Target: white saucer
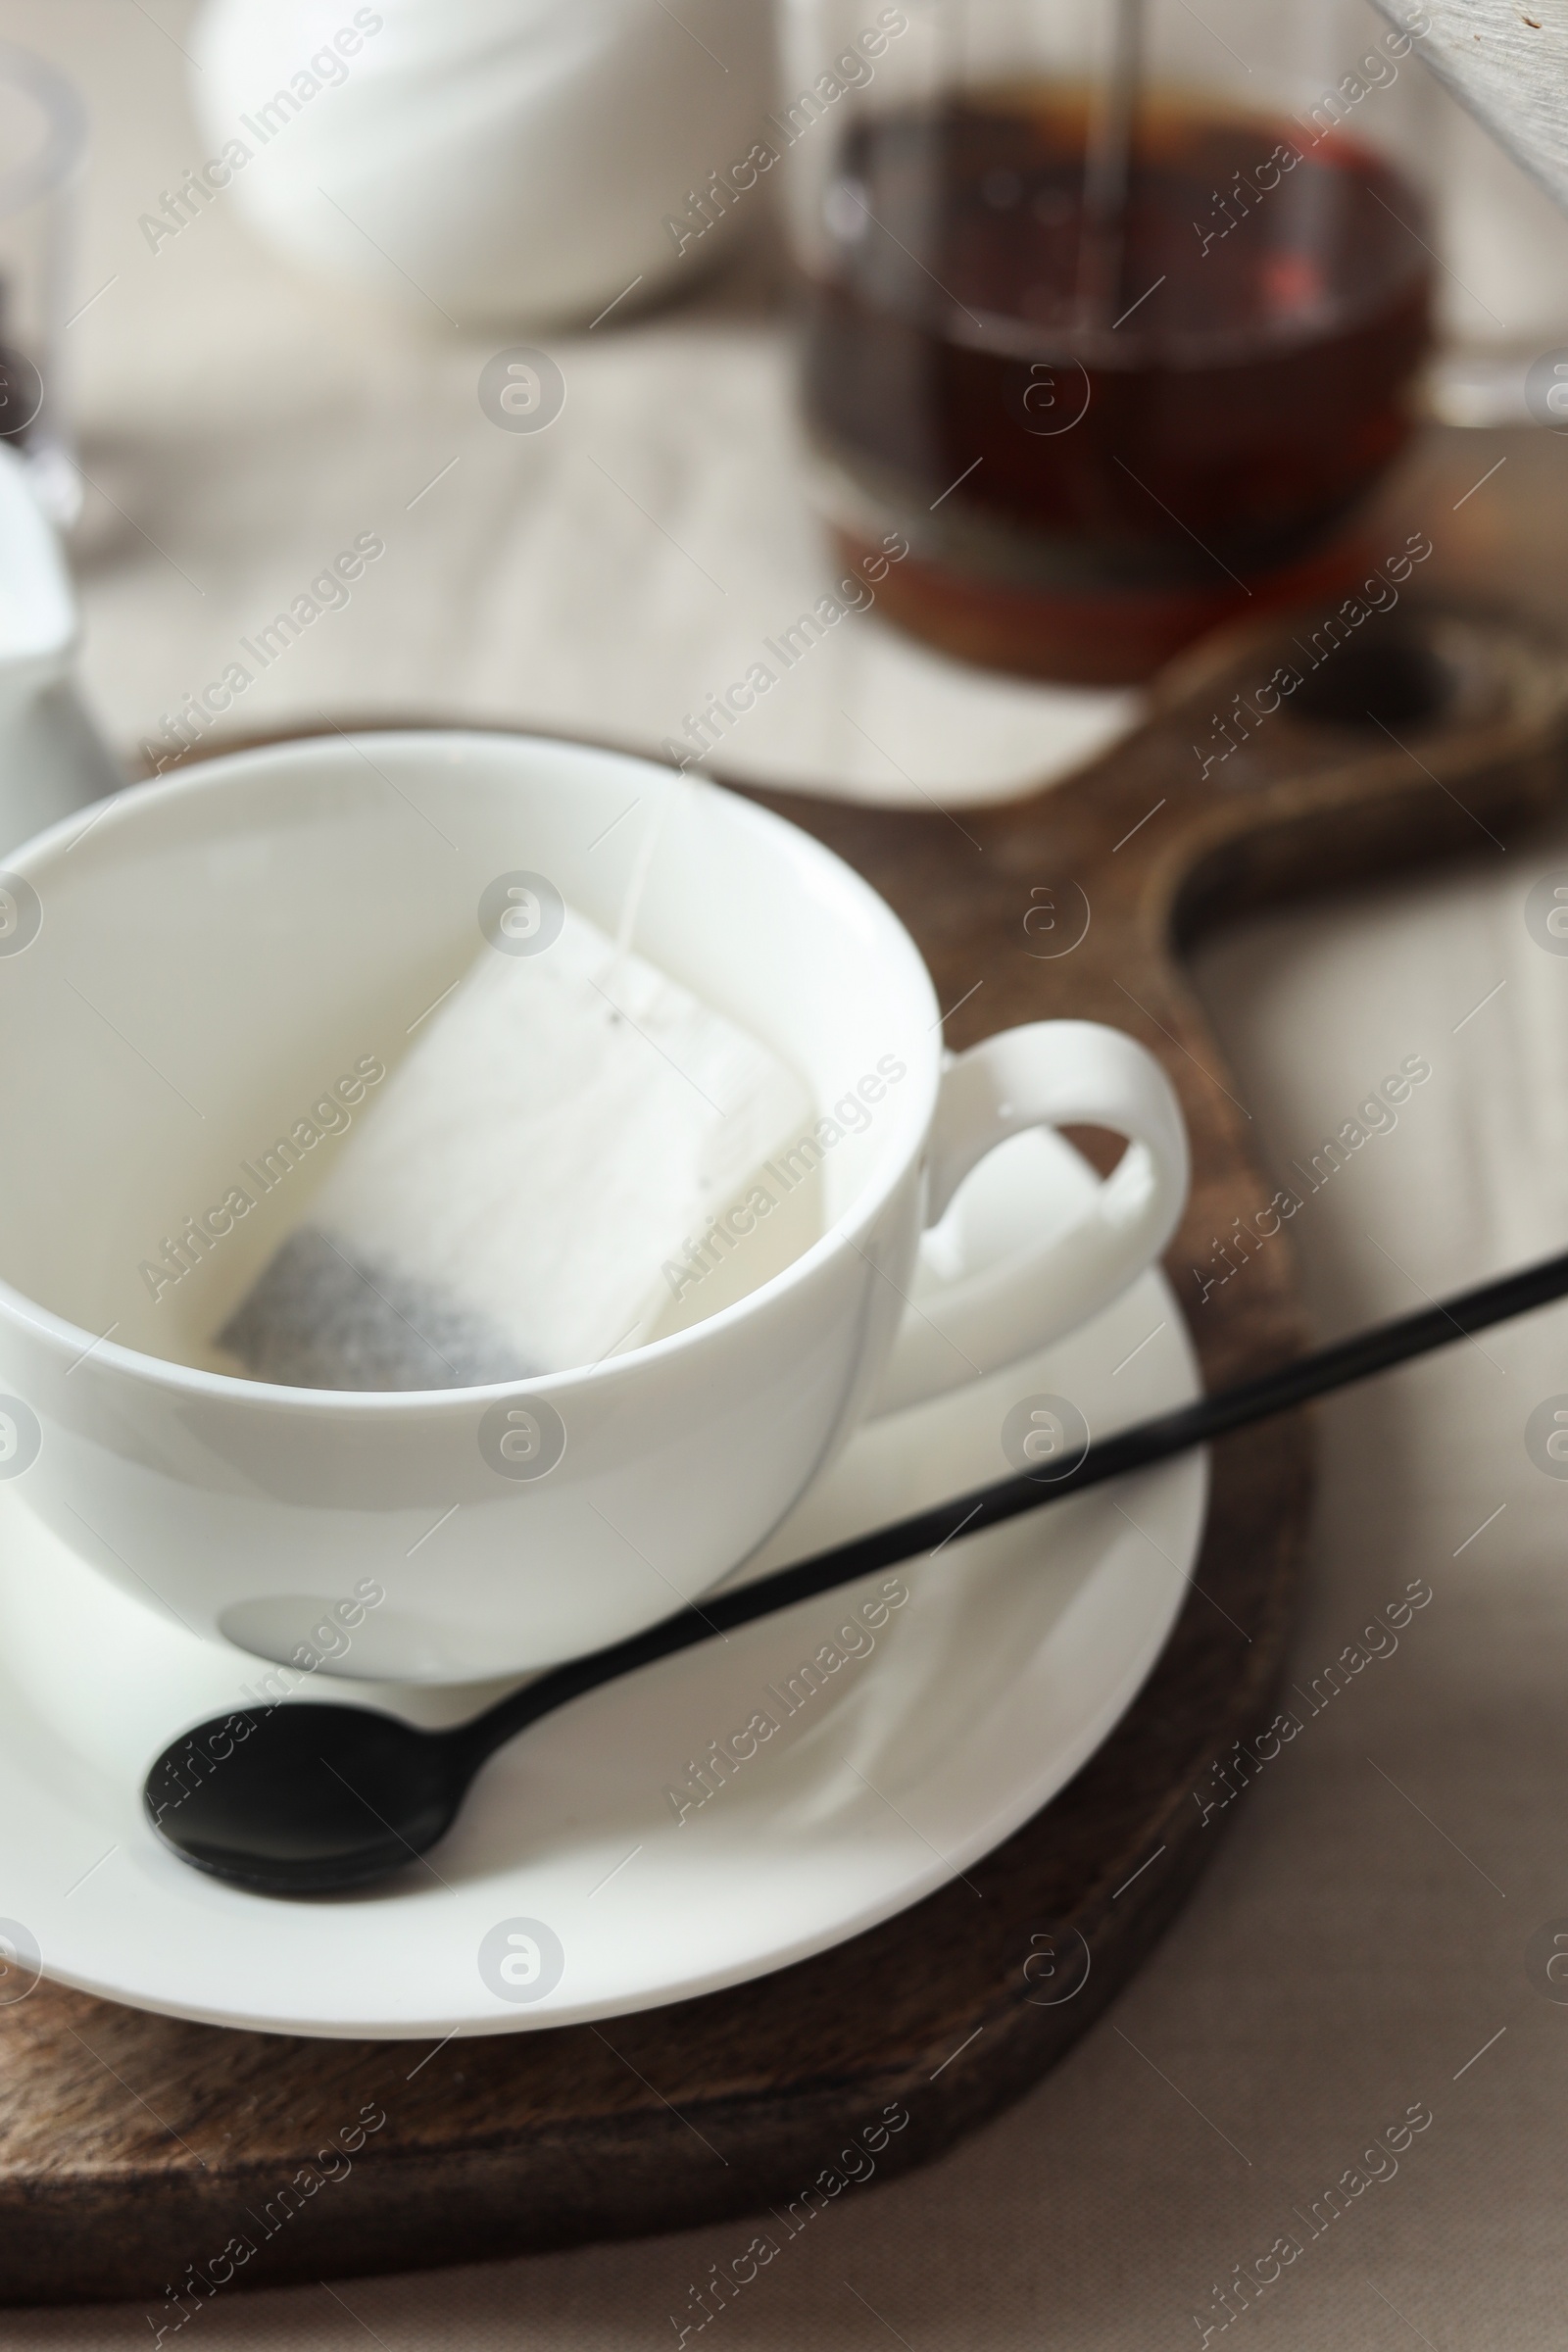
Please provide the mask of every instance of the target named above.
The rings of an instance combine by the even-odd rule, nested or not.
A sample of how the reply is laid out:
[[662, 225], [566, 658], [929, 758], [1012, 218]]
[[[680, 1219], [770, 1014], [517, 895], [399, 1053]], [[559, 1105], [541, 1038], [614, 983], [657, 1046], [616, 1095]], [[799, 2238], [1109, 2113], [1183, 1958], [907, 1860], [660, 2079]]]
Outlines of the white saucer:
[[[312, 2036], [418, 2038], [545, 2028], [661, 2005], [742, 1982], [832, 1946], [915, 1902], [1005, 1838], [1073, 1776], [1126, 1710], [1165, 1642], [1198, 1554], [1206, 1490], [1205, 1458], [1192, 1455], [964, 1541], [901, 1571], [909, 1599], [703, 1804], [678, 1821], [666, 1789], [694, 1787], [689, 1768], [761, 1710], [782, 1718], [785, 1684], [884, 1582], [880, 1576], [701, 1646], [581, 1701], [523, 1736], [483, 1773], [456, 1829], [429, 1859], [367, 1894], [337, 1901], [270, 1901], [199, 1877], [162, 1846], [140, 1810], [148, 1762], [181, 1728], [241, 1703], [266, 1667], [115, 1590], [32, 1520], [22, 1483], [0, 1489], [0, 1904], [35, 1939], [48, 1978], [137, 2007], [217, 2024]], [[1006, 1473], [1000, 1429], [1009, 1407], [1034, 1393], [1067, 1396], [1099, 1436], [1196, 1394], [1195, 1362], [1172, 1292], [1152, 1273], [1075, 1338], [1010, 1371], [865, 1429], [807, 1494], [745, 1577]], [[1001, 1241], [1017, 1215], [1064, 1217], [1088, 1179], [1064, 1146], [1026, 1137], [992, 1157], [986, 1194], [967, 1202]], [[425, 1723], [470, 1714], [489, 1692], [413, 1692], [317, 1676], [305, 1695], [387, 1706]]]

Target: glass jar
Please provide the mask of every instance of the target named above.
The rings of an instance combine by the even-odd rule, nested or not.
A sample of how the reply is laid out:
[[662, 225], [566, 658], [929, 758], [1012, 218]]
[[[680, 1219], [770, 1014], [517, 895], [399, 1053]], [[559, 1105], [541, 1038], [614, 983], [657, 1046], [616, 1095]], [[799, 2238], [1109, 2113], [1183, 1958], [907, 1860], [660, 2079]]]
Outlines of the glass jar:
[[772, 132], [787, 154], [788, 216], [805, 293], [803, 399], [818, 499], [848, 562], [906, 545], [880, 585], [884, 610], [948, 652], [1028, 674], [1101, 684], [1144, 678], [1183, 644], [1228, 616], [1332, 591], [1364, 564], [1356, 512], [1410, 431], [1413, 385], [1430, 346], [1435, 261], [1422, 174], [1428, 79], [1416, 62], [1427, 21], [1414, 6], [1401, 26], [1357, 0], [784, 0], [784, 92]]
[[68, 323], [74, 225], [74, 207], [85, 152], [85, 115], [73, 85], [49, 64], [25, 51], [0, 44], [0, 437], [17, 449], [27, 463], [39, 500], [57, 524], [73, 524], [81, 507], [81, 481], [74, 464], [62, 379], [62, 339]]

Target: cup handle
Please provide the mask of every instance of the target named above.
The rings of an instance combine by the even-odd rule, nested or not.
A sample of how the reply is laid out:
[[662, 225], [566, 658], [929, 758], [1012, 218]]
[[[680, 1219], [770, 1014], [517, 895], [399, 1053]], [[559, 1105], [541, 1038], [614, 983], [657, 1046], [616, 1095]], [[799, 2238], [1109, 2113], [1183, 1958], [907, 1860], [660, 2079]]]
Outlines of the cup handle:
[[1081, 1218], [1044, 1244], [1023, 1248], [981, 1273], [923, 1284], [918, 1303], [906, 1311], [870, 1411], [873, 1417], [911, 1405], [1023, 1357], [1074, 1329], [1115, 1298], [1164, 1250], [1185, 1205], [1189, 1176], [1188, 1142], [1180, 1108], [1169, 1079], [1146, 1049], [1119, 1031], [1096, 1023], [1062, 1020], [1019, 1026], [992, 1037], [952, 1061], [945, 1071], [928, 1146], [925, 1219], [928, 1231], [940, 1221], [964, 1178], [998, 1145], [1027, 1128], [1075, 1124], [1102, 1126], [1126, 1135], [1129, 1147]]

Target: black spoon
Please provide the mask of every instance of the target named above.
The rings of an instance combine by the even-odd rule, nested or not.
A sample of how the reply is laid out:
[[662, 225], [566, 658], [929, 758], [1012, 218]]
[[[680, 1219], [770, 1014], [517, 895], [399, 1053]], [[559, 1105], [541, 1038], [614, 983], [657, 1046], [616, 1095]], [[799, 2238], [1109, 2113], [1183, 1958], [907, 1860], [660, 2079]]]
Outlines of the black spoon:
[[573, 1698], [656, 1660], [1066, 1494], [1166, 1459], [1568, 1294], [1567, 1251], [1104, 1439], [1059, 1475], [1022, 1474], [959, 1496], [686, 1609], [622, 1642], [551, 1670], [466, 1723], [438, 1733], [419, 1730], [375, 1709], [311, 1703], [245, 1710], [204, 1723], [162, 1752], [146, 1777], [144, 1806], [163, 1839], [192, 1866], [248, 1889], [273, 1895], [330, 1894], [368, 1884], [405, 1866], [445, 1835], [482, 1763], [514, 1735]]

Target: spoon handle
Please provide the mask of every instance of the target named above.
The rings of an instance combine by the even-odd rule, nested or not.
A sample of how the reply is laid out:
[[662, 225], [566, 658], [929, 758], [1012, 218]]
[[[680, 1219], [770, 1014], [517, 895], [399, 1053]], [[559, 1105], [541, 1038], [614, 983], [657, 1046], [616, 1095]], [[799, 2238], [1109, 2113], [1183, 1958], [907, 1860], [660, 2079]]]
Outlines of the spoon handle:
[[1092, 1444], [1076, 1463], [1054, 1478], [1023, 1473], [957, 1496], [687, 1608], [621, 1642], [551, 1670], [471, 1721], [458, 1737], [474, 1764], [529, 1724], [567, 1701], [629, 1671], [941, 1545], [1097, 1484], [1155, 1464], [1568, 1295], [1568, 1251], [1338, 1343]]

